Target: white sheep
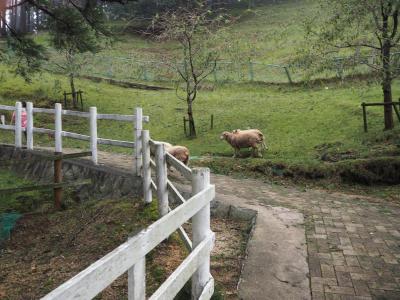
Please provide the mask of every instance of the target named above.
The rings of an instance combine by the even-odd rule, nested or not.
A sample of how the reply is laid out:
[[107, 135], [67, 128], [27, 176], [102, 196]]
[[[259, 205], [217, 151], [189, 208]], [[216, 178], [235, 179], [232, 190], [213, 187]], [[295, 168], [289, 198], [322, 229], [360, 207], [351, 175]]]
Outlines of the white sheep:
[[177, 145], [173, 145], [169, 143], [165, 142], [161, 142], [165, 145], [165, 150], [170, 154], [180, 161], [186, 165], [188, 165], [189, 160], [190, 156], [190, 153], [188, 148], [184, 146]]
[[253, 156], [262, 156], [261, 150], [267, 149], [263, 133], [257, 129], [253, 129], [243, 130], [237, 129], [231, 132], [224, 131], [220, 137], [221, 140], [225, 140], [231, 145], [234, 150], [234, 157], [238, 156], [241, 148], [252, 148], [253, 152]]

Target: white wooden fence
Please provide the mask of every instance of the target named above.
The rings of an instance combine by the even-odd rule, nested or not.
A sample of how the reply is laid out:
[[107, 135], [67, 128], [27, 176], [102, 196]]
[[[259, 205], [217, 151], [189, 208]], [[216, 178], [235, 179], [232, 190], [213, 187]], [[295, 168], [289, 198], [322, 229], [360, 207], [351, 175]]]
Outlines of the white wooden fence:
[[[130, 147], [135, 147], [136, 174], [142, 176], [143, 182], [143, 198], [146, 203], [152, 202], [153, 198], [152, 191], [157, 194], [159, 215], [160, 219], [138, 234], [42, 298], [43, 300], [91, 299], [101, 292], [123, 273], [128, 272], [128, 300], [146, 300], [146, 273], [145, 258], [148, 253], [177, 230], [188, 249], [190, 254], [149, 299], [154, 300], [158, 299], [162, 300], [173, 299], [191, 277], [192, 284], [192, 299], [210, 299], [214, 291], [214, 280], [210, 273], [210, 254], [214, 244], [215, 237], [210, 228], [210, 202], [215, 198], [215, 187], [210, 184], [210, 173], [208, 168], [191, 169], [165, 151], [164, 144], [152, 140], [148, 130], [143, 130], [142, 121], [148, 121], [148, 117], [143, 117], [141, 108], [137, 108], [134, 115], [113, 115], [97, 114], [95, 106], [91, 108], [89, 113], [62, 110], [61, 105], [57, 104], [55, 109], [34, 109], [29, 102], [27, 108], [28, 121], [27, 126], [27, 149], [33, 149], [33, 133], [54, 133], [56, 140], [56, 152], [62, 152], [62, 137], [70, 137], [90, 141], [92, 152], [97, 153], [97, 144], [107, 144]], [[123, 121], [134, 121], [135, 135], [135, 142], [131, 142], [102, 139], [97, 137], [97, 119], [107, 119]], [[91, 135], [88, 136], [62, 131], [61, 115], [65, 114], [89, 118]], [[168, 178], [168, 165], [172, 166], [191, 182], [192, 188], [192, 197], [186, 200]], [[0, 105], [0, 109], [16, 111], [16, 117], [15, 126], [5, 125], [0, 125], [0, 129], [15, 130], [15, 147], [21, 147], [21, 105], [18, 101], [15, 107]], [[33, 127], [33, 112], [38, 112], [55, 114], [55, 130], [46, 129]], [[191, 219], [192, 241], [181, 226]], [[171, 209], [169, 203], [169, 196], [180, 204], [177, 208]], [[156, 171], [153, 177], [152, 170]]]
[[[26, 131], [26, 148], [32, 150], [34, 147], [34, 133], [45, 134], [50, 134], [54, 136], [55, 140], [55, 152], [62, 152], [62, 138], [65, 137], [90, 142], [90, 148], [92, 152], [92, 162], [98, 164], [97, 148], [97, 144], [110, 145], [134, 149], [135, 173], [139, 176], [142, 164], [141, 145], [141, 133], [143, 126], [143, 122], [149, 122], [149, 116], [143, 116], [141, 108], [135, 108], [135, 115], [103, 114], [97, 114], [97, 107], [90, 107], [90, 112], [83, 112], [68, 110], [63, 110], [61, 104], [56, 103], [54, 109], [40, 108], [34, 108], [32, 102], [27, 102], [26, 108], [27, 118], [27, 124], [26, 128], [21, 128], [21, 117], [22, 107], [21, 102], [16, 102], [15, 106], [0, 105], [0, 110], [15, 111], [15, 125], [0, 124], [0, 129], [15, 131], [15, 147], [22, 148], [22, 132]], [[97, 128], [97, 120], [112, 120], [132, 123], [134, 127], [134, 142], [108, 139], [98, 137]], [[62, 130], [62, 115], [72, 116], [89, 119], [90, 129], [90, 135], [86, 135]], [[34, 127], [34, 113], [42, 113], [54, 115], [55, 123], [55, 129], [40, 128]]]

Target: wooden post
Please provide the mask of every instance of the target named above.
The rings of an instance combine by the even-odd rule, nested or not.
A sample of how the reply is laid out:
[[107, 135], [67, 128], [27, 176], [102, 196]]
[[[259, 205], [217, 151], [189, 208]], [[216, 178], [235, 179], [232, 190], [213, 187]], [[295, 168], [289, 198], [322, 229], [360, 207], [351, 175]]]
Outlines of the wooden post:
[[32, 102], [27, 102], [26, 113], [27, 111], [27, 121], [26, 132], [27, 142], [26, 140], [27, 145], [27, 149], [32, 150], [33, 148], [33, 106]]
[[212, 130], [214, 127], [214, 116], [215, 115], [211, 114], [211, 120], [210, 129]]
[[15, 109], [15, 132], [15, 147], [17, 148], [21, 148], [22, 146], [22, 136], [21, 117], [21, 113], [22, 107], [21, 102], [16, 102]]
[[184, 115], [183, 117], [183, 121], [184, 131], [185, 136], [187, 136], [186, 120], [185, 116]]
[[145, 300], [146, 296], [146, 290], [145, 292], [146, 283], [145, 278], [146, 280], [145, 263], [145, 257], [144, 257], [132, 267], [128, 270], [128, 300]]
[[364, 102], [360, 105], [362, 105], [363, 113], [363, 120], [364, 128], [364, 132], [367, 132], [368, 131], [367, 124], [367, 118], [366, 109], [365, 102]]
[[142, 162], [142, 133], [143, 125], [142, 127], [143, 115], [142, 108], [137, 107], [135, 110], [135, 122], [134, 120], [135, 142], [135, 172], [137, 176], [141, 176]]
[[168, 213], [168, 209], [169, 205], [168, 200], [167, 177], [168, 176], [167, 171], [166, 153], [164, 144], [160, 143], [156, 145], [156, 152], [155, 156], [156, 168], [157, 191], [158, 199], [158, 210], [160, 218], [164, 216]]
[[293, 83], [291, 78], [290, 73], [287, 67], [285, 65], [284, 70], [285, 68], [285, 72], [288, 78], [289, 83], [292, 84]]
[[67, 94], [64, 90], [64, 105], [66, 109], [67, 107]]
[[55, 106], [55, 152], [57, 153], [61, 153], [62, 151], [62, 106], [60, 103], [56, 103]]
[[[199, 244], [207, 237], [211, 234], [210, 223], [210, 203], [202, 209], [194, 216], [192, 217], [193, 249]], [[211, 278], [210, 269], [210, 258], [208, 257], [192, 276], [192, 299], [198, 299], [201, 294], [203, 289]], [[210, 185], [210, 170], [207, 168], [196, 168], [192, 170], [192, 196], [198, 193], [206, 188]]]
[[79, 90], [79, 96], [81, 104], [81, 109], [83, 112], [83, 105], [82, 92], [83, 91]]
[[98, 139], [97, 132], [97, 108], [95, 107], [90, 107], [90, 146], [92, 154], [92, 162], [97, 165], [98, 163], [97, 144], [97, 137]]
[[249, 77], [250, 81], [254, 81], [254, 73], [253, 66], [253, 62], [249, 61]]
[[150, 151], [149, 138], [150, 140], [149, 131], [147, 130], [142, 130], [142, 155], [143, 167], [142, 165], [143, 171], [143, 192], [144, 202], [147, 203], [151, 203], [152, 201], [151, 179], [151, 174], [150, 155]]
[[[62, 159], [58, 159], [54, 161], [54, 183], [61, 183], [62, 181]], [[58, 188], [54, 188], [54, 205], [56, 209], [60, 209], [61, 208], [62, 200], [62, 194], [63, 190], [62, 187], [56, 187]], [[59, 154], [61, 153], [55, 152], [55, 154]]]

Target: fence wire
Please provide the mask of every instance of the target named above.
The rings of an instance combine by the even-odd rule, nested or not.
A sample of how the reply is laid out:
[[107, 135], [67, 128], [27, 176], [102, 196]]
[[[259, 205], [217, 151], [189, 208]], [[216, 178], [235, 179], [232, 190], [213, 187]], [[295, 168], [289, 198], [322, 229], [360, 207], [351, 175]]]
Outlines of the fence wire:
[[[160, 61], [143, 61], [128, 57], [118, 57], [99, 55], [81, 55], [76, 57], [76, 63], [79, 67], [77, 72], [81, 75], [102, 77], [120, 80], [151, 81], [176, 81], [178, 78], [176, 70], [171, 66], [164, 62]], [[215, 70], [208, 76], [207, 80], [213, 82], [219, 83], [230, 82], [255, 82], [278, 83], [289, 83], [303, 81], [307, 76], [307, 72], [304, 66], [293, 64], [268, 64], [257, 62], [242, 62], [218, 61]], [[313, 78], [343, 78], [348, 75], [355, 74], [365, 74], [371, 72], [370, 65], [376, 64], [379, 59], [379, 55], [370, 55], [366, 56], [356, 55], [353, 56], [332, 58], [328, 60], [325, 67], [314, 74]], [[47, 64], [47, 70], [63, 73], [63, 71], [59, 66], [65, 65], [61, 55], [53, 55], [52, 62]], [[395, 67], [399, 71], [400, 52], [392, 54]]]

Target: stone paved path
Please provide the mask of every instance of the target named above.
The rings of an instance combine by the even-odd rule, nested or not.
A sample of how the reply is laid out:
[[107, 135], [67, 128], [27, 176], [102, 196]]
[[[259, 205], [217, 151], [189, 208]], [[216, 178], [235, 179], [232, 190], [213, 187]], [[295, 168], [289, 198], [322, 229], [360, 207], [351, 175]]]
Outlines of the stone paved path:
[[400, 208], [381, 199], [335, 193], [317, 190], [301, 191], [297, 189], [274, 186], [256, 180], [234, 179], [224, 176], [214, 175], [213, 180], [219, 193], [236, 197], [246, 201], [255, 199], [262, 205], [280, 206], [293, 208], [304, 214], [308, 256], [309, 274], [311, 283], [312, 299], [400, 299]]
[[[235, 179], [220, 175], [212, 175], [212, 182], [216, 184], [217, 195], [238, 205], [245, 206], [251, 206], [257, 210], [261, 207], [285, 207], [303, 214], [307, 247], [309, 275], [312, 299], [316, 300], [325, 299], [400, 299], [400, 207], [384, 200], [370, 197], [329, 192], [321, 190], [311, 190], [303, 191], [299, 189], [271, 185], [258, 180], [242, 179]], [[127, 159], [119, 155], [106, 155], [100, 154], [100, 161], [118, 168], [132, 168], [126, 164]], [[261, 293], [258, 299], [276, 299], [270, 295]], [[263, 216], [272, 218], [278, 214], [274, 213]], [[278, 278], [284, 282], [289, 280]], [[285, 270], [290, 273], [294, 270]]]

